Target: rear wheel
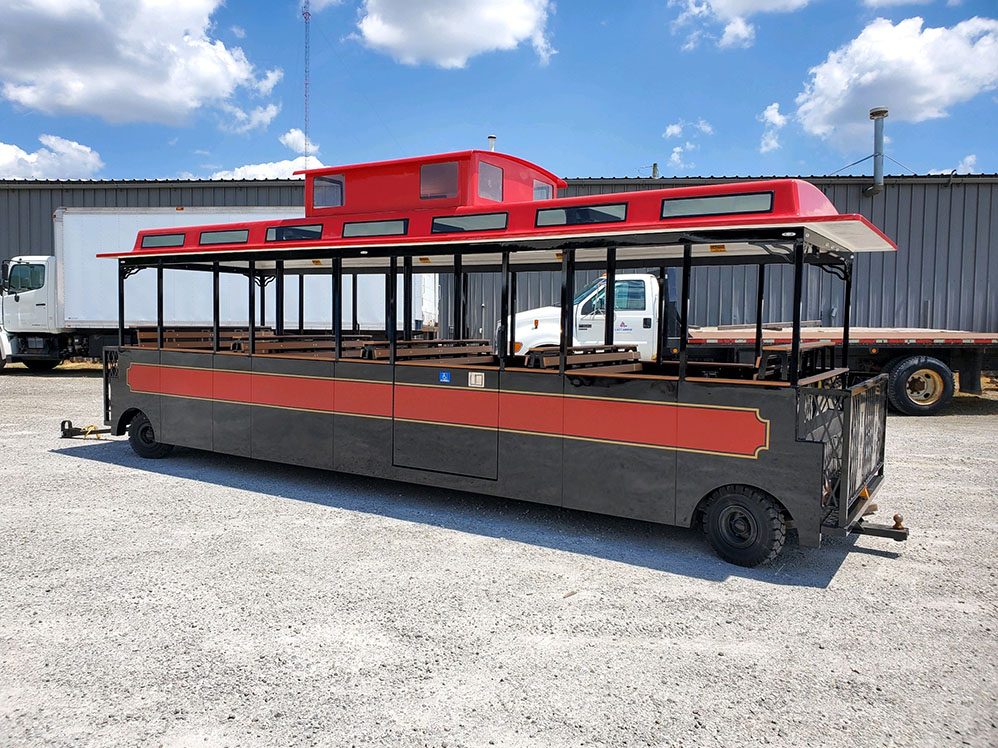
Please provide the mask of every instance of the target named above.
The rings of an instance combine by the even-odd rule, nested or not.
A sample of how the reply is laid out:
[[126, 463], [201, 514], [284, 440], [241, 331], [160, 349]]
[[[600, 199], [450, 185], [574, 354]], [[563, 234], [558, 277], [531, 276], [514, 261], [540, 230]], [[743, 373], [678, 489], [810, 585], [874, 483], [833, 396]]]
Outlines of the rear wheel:
[[939, 411], [952, 399], [955, 389], [954, 375], [947, 365], [938, 359], [926, 356], [912, 356], [891, 364], [889, 369], [888, 396], [890, 403], [895, 410], [907, 415], [930, 415]]
[[43, 359], [30, 359], [23, 362], [28, 369], [37, 372], [50, 371], [60, 364], [60, 361], [56, 359], [51, 359], [47, 360]]
[[754, 567], [771, 561], [778, 555], [784, 544], [786, 536], [786, 517], [781, 507], [771, 497], [759, 490], [747, 486], [731, 485], [718, 489], [709, 499], [703, 511], [703, 528], [710, 545], [722, 559], [736, 565]]
[[154, 459], [159, 459], [167, 456], [173, 449], [173, 445], [164, 444], [157, 441], [152, 424], [144, 413], [138, 412], [129, 425], [128, 431], [130, 444], [134, 452], [140, 457]]

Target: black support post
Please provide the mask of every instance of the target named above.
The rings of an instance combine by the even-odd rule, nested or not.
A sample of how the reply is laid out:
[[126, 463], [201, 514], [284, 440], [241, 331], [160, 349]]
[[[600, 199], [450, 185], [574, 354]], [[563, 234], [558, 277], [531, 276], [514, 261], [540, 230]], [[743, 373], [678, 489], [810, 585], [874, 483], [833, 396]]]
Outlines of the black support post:
[[561, 329], [559, 370], [563, 375], [567, 368], [567, 362], [568, 350], [572, 345], [574, 337], [573, 331], [574, 311], [573, 303], [574, 297], [575, 249], [567, 249], [562, 252], [561, 291]]
[[160, 259], [156, 269], [157, 297], [157, 302], [156, 306], [157, 312], [157, 347], [162, 350], [164, 342], [164, 314], [163, 310], [164, 306], [163, 299], [164, 291], [163, 287], [164, 275], [163, 263]]
[[658, 317], [656, 355], [655, 359], [657, 363], [661, 364], [664, 356], [664, 348], [667, 342], [667, 323], [666, 316], [667, 310], [666, 297], [667, 291], [666, 274], [666, 270], [665, 266], [660, 266], [657, 280], [659, 296], [658, 297]]
[[615, 301], [616, 269], [616, 249], [610, 246], [606, 251], [606, 270], [605, 301], [604, 344], [609, 345], [614, 345], [614, 323]]
[[500, 311], [498, 330], [497, 348], [500, 369], [504, 369], [507, 362], [508, 352], [508, 337], [510, 308], [509, 302], [510, 251], [502, 251], [501, 274]]
[[342, 259], [338, 257], [332, 259], [332, 325], [334, 338], [335, 352], [335, 359], [340, 360], [342, 351]]
[[248, 353], [252, 356], [255, 352], [255, 336], [256, 332], [255, 317], [255, 307], [256, 295], [255, 288], [256, 284], [255, 261], [249, 261], [247, 273], [249, 282], [248, 287], [249, 291], [248, 296]]
[[763, 338], [763, 313], [765, 282], [765, 265], [761, 263], [758, 265], [756, 313], [755, 349], [754, 349], [756, 365], [758, 368], [762, 354]]
[[803, 276], [804, 242], [799, 238], [794, 244], [794, 277], [793, 300], [793, 320], [790, 368], [789, 373], [791, 386], [796, 386], [799, 380], [800, 372], [802, 296]]
[[266, 326], [266, 292], [265, 294], [266, 284], [265, 271], [261, 270], [260, 274], [256, 279], [260, 289], [260, 303], [259, 307], [260, 317], [259, 326], [262, 328]]
[[691, 283], [692, 257], [692, 244], [686, 242], [683, 246], [682, 287], [680, 318], [679, 353], [680, 363], [679, 372], [680, 378], [685, 378], [688, 359], [689, 314]]
[[397, 341], [396, 338], [397, 316], [397, 278], [398, 274], [397, 263], [397, 257], [393, 256], [390, 259], [390, 265], [387, 276], [387, 310], [388, 322], [387, 327], [390, 357], [389, 360], [394, 365], [396, 358]]
[[403, 340], [411, 340], [413, 337], [412, 322], [413, 318], [413, 301], [412, 296], [413, 274], [413, 262], [411, 256], [406, 256], [403, 261]]
[[285, 331], [284, 327], [285, 311], [285, 281], [286, 279], [284, 261], [278, 259], [275, 263], [276, 284], [275, 293], [276, 310], [275, 313], [275, 333], [278, 335], [283, 335]]
[[352, 306], [351, 310], [352, 316], [352, 324], [351, 328], [353, 333], [359, 332], [358, 309], [358, 275], [355, 271], [351, 276], [352, 300]]
[[465, 291], [464, 276], [461, 256], [455, 254], [454, 259], [454, 308], [453, 312], [454, 322], [454, 331], [453, 335], [455, 339], [462, 339], [464, 335], [465, 319], [464, 321], [465, 305]]
[[212, 262], [212, 323], [213, 329], [212, 340], [213, 352], [217, 353], [220, 349], [220, 268], [219, 262]]
[[843, 263], [844, 277], [843, 327], [843, 332], [841, 348], [841, 367], [849, 368], [849, 350], [850, 328], [852, 286], [853, 274], [853, 262], [851, 257]]
[[516, 355], [515, 320], [517, 305], [517, 273], [511, 270], [510, 274], [509, 297], [508, 307], [511, 318], [508, 334], [508, 357], [512, 357]]
[[304, 280], [305, 276], [304, 273], [299, 273], [298, 306], [298, 332], [300, 335], [304, 333]]
[[125, 312], [125, 288], [126, 270], [124, 262], [119, 260], [118, 273], [118, 347], [124, 346]]

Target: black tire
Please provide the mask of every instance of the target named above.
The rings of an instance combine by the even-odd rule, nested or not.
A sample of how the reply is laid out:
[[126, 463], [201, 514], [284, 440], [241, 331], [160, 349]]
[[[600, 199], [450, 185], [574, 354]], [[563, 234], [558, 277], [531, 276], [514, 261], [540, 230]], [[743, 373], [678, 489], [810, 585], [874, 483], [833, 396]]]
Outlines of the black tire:
[[134, 417], [128, 427], [129, 442], [134, 452], [140, 457], [152, 459], [160, 459], [165, 457], [173, 451], [173, 445], [164, 444], [156, 441], [155, 434], [151, 423], [145, 413], [139, 412]]
[[26, 360], [23, 362], [28, 369], [37, 372], [49, 371], [58, 366], [62, 362], [52, 359], [48, 360], [38, 359], [33, 359], [31, 360]]
[[893, 363], [888, 370], [888, 398], [892, 408], [901, 413], [914, 416], [935, 414], [947, 405], [953, 397], [955, 390], [954, 375], [947, 365], [938, 359], [926, 356], [911, 356]]
[[777, 502], [761, 491], [747, 486], [729, 485], [716, 490], [708, 500], [703, 510], [703, 529], [711, 546], [720, 558], [735, 565], [753, 567], [770, 562], [780, 553], [786, 538], [786, 518], [784, 512]]

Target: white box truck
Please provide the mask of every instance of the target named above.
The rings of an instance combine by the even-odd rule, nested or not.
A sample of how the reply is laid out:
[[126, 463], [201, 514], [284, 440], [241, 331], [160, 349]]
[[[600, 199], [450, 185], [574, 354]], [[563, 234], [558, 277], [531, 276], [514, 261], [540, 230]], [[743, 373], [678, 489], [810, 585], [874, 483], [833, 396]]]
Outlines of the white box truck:
[[[100, 359], [104, 345], [117, 345], [117, 264], [112, 260], [96, 258], [96, 254], [130, 250], [140, 229], [278, 219], [301, 218], [301, 209], [274, 207], [186, 207], [182, 208], [59, 208], [54, 215], [54, 253], [50, 255], [19, 255], [4, 263], [0, 293], [0, 370], [8, 363], [20, 362], [37, 371], [49, 370], [68, 358]], [[178, 326], [212, 326], [212, 280], [204, 274], [167, 269], [164, 273], [164, 316]], [[384, 329], [384, 281], [382, 276], [359, 276], [356, 286], [349, 277], [343, 280], [344, 326], [352, 326], [355, 307], [358, 329]], [[127, 280], [126, 328], [148, 327], [156, 325], [156, 288], [154, 271], [142, 271]], [[330, 325], [331, 293], [327, 279], [319, 276], [305, 276], [304, 326], [321, 329]], [[221, 325], [246, 326], [247, 305], [240, 303], [247, 281], [243, 275], [223, 275]], [[424, 315], [421, 302], [434, 300], [433, 278], [417, 278], [413, 291], [414, 321], [421, 325]], [[286, 282], [285, 305], [287, 325], [298, 323], [298, 283], [290, 279]], [[266, 308], [271, 319], [275, 309], [274, 283], [266, 285]], [[352, 302], [355, 287], [358, 303]], [[431, 293], [423, 294], [424, 284]]]

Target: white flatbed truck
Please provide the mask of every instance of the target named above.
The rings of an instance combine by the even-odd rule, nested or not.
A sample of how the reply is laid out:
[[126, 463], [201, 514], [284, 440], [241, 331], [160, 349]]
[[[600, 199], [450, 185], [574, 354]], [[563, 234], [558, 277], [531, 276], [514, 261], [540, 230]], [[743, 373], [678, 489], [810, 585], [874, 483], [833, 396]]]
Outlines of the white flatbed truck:
[[[889, 374], [888, 399], [895, 410], [910, 415], [931, 415], [942, 409], [954, 396], [958, 372], [960, 391], [980, 395], [982, 372], [998, 370], [998, 334], [932, 329], [851, 327], [847, 363], [840, 364], [854, 370], [883, 371]], [[660, 341], [656, 339], [659, 314], [674, 316], [677, 297], [673, 278], [641, 273], [616, 273], [613, 343], [636, 345], [642, 359], [654, 361], [662, 345], [666, 357], [677, 348], [678, 341], [672, 336]], [[752, 362], [756, 357], [756, 325], [691, 327], [688, 348], [690, 359], [708, 355], [715, 360], [725, 350], [733, 362]], [[596, 345], [604, 343], [605, 317], [605, 280], [600, 278], [576, 295], [574, 306], [575, 345]], [[557, 345], [560, 333], [559, 307], [544, 307], [516, 313], [513, 337], [521, 355], [533, 348]], [[833, 356], [841, 356], [842, 329], [806, 323], [802, 330], [802, 344], [829, 345]], [[790, 324], [763, 324], [762, 352], [776, 354], [792, 340]], [[675, 335], [678, 325], [666, 324], [669, 336]]]

